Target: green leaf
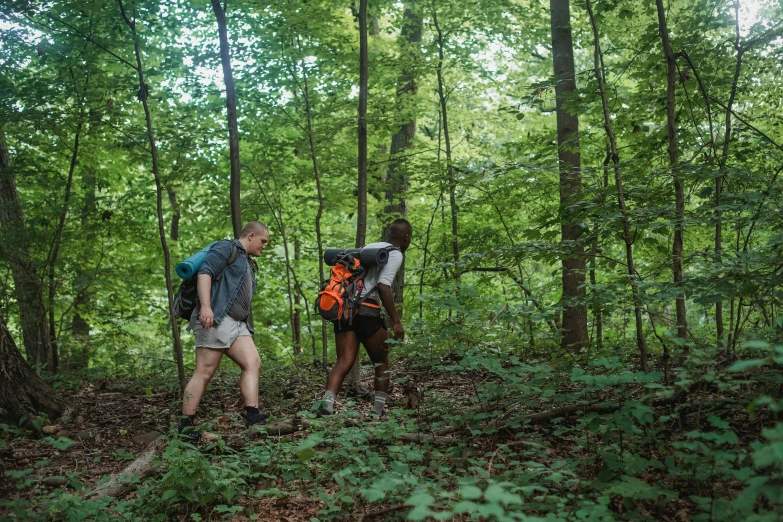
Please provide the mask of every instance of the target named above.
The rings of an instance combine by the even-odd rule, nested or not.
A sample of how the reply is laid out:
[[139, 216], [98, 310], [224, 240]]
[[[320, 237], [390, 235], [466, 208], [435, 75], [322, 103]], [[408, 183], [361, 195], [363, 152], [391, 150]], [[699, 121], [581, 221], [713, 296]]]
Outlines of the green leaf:
[[762, 366], [765, 362], [765, 359], [748, 359], [746, 360], [736, 361], [732, 366], [727, 369], [728, 372], [740, 372], [745, 371], [749, 369]]
[[433, 496], [426, 492], [418, 492], [413, 495], [406, 500], [404, 504], [418, 507], [427, 507], [432, 505], [435, 500]]
[[484, 497], [488, 502], [504, 504], [504, 505], [511, 504], [522, 504], [523, 501], [519, 495], [507, 491], [507, 487], [510, 483], [500, 483], [496, 484], [492, 484], [484, 491]]
[[312, 459], [316, 455], [316, 451], [311, 447], [307, 447], [299, 451], [298, 456], [298, 460], [303, 463], [308, 461]]
[[49, 443], [57, 449], [62, 451], [66, 450], [70, 447], [76, 443], [76, 442], [70, 439], [63, 437], [56, 439], [49, 437], [45, 437], [45, 441]]
[[362, 488], [361, 493], [364, 498], [370, 502], [376, 502], [382, 499], [386, 496], [384, 491], [378, 489], [372, 488]]
[[470, 500], [480, 499], [482, 496], [482, 492], [480, 488], [473, 486], [469, 485], [465, 485], [460, 488], [459, 493], [461, 498], [465, 499]]
[[769, 343], [761, 340], [750, 340], [742, 343], [741, 347], [747, 349], [755, 349], [764, 350], [769, 349], [770, 346]]

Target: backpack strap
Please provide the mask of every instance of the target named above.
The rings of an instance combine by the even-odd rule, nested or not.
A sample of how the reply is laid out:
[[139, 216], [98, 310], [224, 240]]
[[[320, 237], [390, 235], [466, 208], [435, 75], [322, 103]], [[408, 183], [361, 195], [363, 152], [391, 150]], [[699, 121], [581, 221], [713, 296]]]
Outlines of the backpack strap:
[[226, 264], [216, 277], [215, 279], [216, 281], [221, 279], [228, 266], [235, 262], [239, 255], [239, 248], [231, 241], [232, 248], [232, 252], [229, 257]]

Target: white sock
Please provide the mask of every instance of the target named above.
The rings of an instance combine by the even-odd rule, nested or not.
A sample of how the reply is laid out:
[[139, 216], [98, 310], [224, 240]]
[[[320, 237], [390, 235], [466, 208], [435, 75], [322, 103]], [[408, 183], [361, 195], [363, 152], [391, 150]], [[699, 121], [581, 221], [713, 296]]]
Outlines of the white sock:
[[336, 397], [333, 392], [327, 390], [324, 394], [322, 401], [323, 405], [324, 405], [328, 412], [333, 413], [335, 399]]
[[383, 414], [385, 403], [387, 399], [387, 393], [379, 391], [375, 391], [375, 400], [374, 405], [375, 413], [379, 416]]

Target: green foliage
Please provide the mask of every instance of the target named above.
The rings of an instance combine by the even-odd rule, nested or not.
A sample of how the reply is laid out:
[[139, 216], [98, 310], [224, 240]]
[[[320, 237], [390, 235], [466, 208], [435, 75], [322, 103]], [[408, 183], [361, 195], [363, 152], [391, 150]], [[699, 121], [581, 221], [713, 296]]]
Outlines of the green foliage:
[[[592, 33], [582, 4], [571, 3], [578, 91], [565, 105], [580, 115], [581, 199], [560, 206], [549, 12], [544, 2], [446, 1], [431, 3], [370, 3], [379, 31], [371, 37], [368, 238], [375, 240], [386, 222], [391, 165], [405, 176], [407, 216], [414, 226], [414, 242], [406, 254], [405, 343], [392, 343], [396, 363], [462, 383], [463, 388], [428, 392], [419, 412], [395, 411], [386, 419], [313, 419], [309, 434], [237, 446], [220, 439], [202, 452], [172, 439], [161, 456], [162, 473], [138, 483], [132, 501], [85, 501], [77, 494], [81, 478], [68, 475], [68, 486], [3, 501], [0, 507], [19, 519], [106, 520], [231, 519], [253, 500], [307, 494], [324, 502], [318, 520], [341, 520], [360, 509], [403, 505], [398, 514], [414, 520], [482, 517], [489, 520], [650, 520], [685, 509], [692, 520], [773, 520], [781, 507], [783, 326], [781, 281], [780, 80], [779, 4], [764, 1], [737, 19], [730, 2], [676, 0], [666, 5], [679, 71], [675, 104], [681, 161], [677, 169], [687, 193], [685, 220], [676, 223], [666, 145], [665, 75], [654, 5], [624, 0], [594, 2], [635, 261], [650, 370], [640, 372], [620, 211], [593, 66]], [[33, 265], [47, 268], [60, 216], [65, 219], [51, 311], [64, 374], [46, 377], [60, 392], [127, 377], [130, 389], [149, 395], [175, 386], [149, 154], [135, 73], [126, 63], [134, 48], [116, 3], [57, 1], [4, 12], [0, 26], [0, 119], [25, 219]], [[320, 280], [319, 246], [354, 245], [358, 31], [347, 3], [274, 1], [265, 4], [231, 3], [228, 22], [240, 128], [243, 218], [268, 222], [272, 241], [261, 259], [254, 314], [265, 371], [261, 394], [270, 403], [282, 402], [285, 388], [310, 377], [291, 365], [293, 312], [300, 312], [305, 352], [321, 360], [320, 321], [309, 310]], [[167, 229], [179, 211], [179, 239], [170, 242], [174, 262], [214, 240], [230, 236], [224, 92], [213, 17], [208, 2], [135, 2], [164, 186], [175, 197], [163, 203]], [[591, 269], [581, 304], [589, 309], [590, 351], [575, 354], [560, 349], [562, 266], [575, 246], [559, 241], [562, 223], [578, 225]], [[456, 185], [452, 210], [435, 73], [439, 59], [434, 13], [445, 34], [443, 69]], [[0, 246], [0, 305], [15, 337], [21, 336], [11, 268], [15, 254]], [[413, 6], [424, 20], [420, 55], [402, 43], [404, 9]], [[389, 156], [391, 137], [415, 115], [416, 135], [402, 162]], [[671, 282], [672, 228], [685, 228], [684, 282]], [[403, 433], [429, 433], [446, 426], [457, 428], [449, 446], [401, 442]], [[39, 467], [6, 471], [6, 478], [22, 492], [40, 483]], [[688, 338], [677, 337], [673, 306], [680, 295], [687, 299]], [[316, 231], [315, 162], [322, 176], [325, 210]], [[0, 451], [7, 451], [25, 432], [0, 423]], [[414, 70], [416, 94], [399, 99], [401, 70]], [[454, 261], [450, 210], [458, 215], [459, 261]], [[74, 441], [46, 437], [44, 443], [68, 452]], [[184, 334], [186, 365], [193, 366], [193, 337]], [[71, 161], [75, 169], [69, 202], [64, 197]], [[716, 303], [723, 303], [723, 334], [719, 336]], [[734, 99], [729, 134], [724, 105]], [[724, 238], [719, 252], [714, 241], [718, 221]], [[115, 450], [114, 461], [133, 459], [126, 450]], [[545, 422], [533, 415], [561, 411]]]

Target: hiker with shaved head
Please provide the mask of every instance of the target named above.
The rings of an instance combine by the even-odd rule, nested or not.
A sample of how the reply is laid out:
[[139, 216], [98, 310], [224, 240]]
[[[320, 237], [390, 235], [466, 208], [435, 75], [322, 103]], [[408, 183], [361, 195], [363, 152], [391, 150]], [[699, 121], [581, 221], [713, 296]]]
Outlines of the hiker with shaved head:
[[206, 387], [212, 378], [224, 353], [241, 368], [240, 388], [245, 410], [244, 419], [247, 427], [265, 422], [265, 416], [260, 412], [258, 390], [260, 366], [260, 358], [253, 339], [253, 328], [247, 323], [251, 313], [251, 304], [257, 282], [256, 276], [257, 266], [253, 257], [258, 257], [266, 247], [269, 240], [268, 228], [260, 221], [252, 221], [246, 224], [239, 239], [232, 241], [218, 241], [212, 245], [198, 271], [197, 285], [199, 302], [191, 315], [189, 328], [195, 334], [196, 358], [196, 368], [184, 391], [182, 410], [178, 431], [191, 441], [199, 440], [194, 420], [197, 409]]
[[395, 306], [391, 288], [393, 280], [403, 261], [403, 254], [411, 244], [412, 232], [411, 224], [406, 219], [397, 219], [390, 226], [388, 242], [378, 242], [367, 245], [363, 248], [389, 248], [389, 257], [386, 265], [370, 267], [363, 279], [363, 289], [360, 296], [361, 305], [352, 320], [335, 321], [334, 326], [337, 360], [328, 375], [326, 390], [317, 413], [320, 416], [333, 414], [336, 395], [344, 379], [358, 356], [359, 344], [363, 344], [375, 368], [374, 388], [375, 392], [374, 411], [379, 416], [384, 415], [384, 408], [389, 387], [388, 335], [384, 319], [380, 313], [380, 305], [385, 309], [392, 325], [392, 337], [397, 340], [403, 340], [404, 330], [400, 316]]

